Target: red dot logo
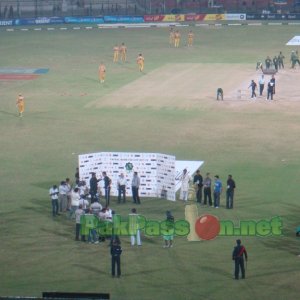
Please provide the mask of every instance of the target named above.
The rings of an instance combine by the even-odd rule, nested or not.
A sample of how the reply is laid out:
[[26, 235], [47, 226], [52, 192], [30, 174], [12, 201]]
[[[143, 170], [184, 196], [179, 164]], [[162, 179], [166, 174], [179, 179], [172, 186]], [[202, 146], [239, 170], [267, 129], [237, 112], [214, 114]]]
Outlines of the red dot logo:
[[220, 230], [220, 226], [219, 219], [215, 216], [207, 214], [201, 216], [196, 220], [195, 225], [195, 230], [197, 234], [201, 239], [205, 240], [209, 240], [213, 239], [219, 234]]

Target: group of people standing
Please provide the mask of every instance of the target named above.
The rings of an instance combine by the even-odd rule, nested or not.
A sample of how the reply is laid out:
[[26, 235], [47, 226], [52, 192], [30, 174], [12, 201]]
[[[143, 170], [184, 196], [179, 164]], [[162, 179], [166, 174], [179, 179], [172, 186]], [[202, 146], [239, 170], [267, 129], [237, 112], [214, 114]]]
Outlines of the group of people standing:
[[[180, 34], [179, 30], [174, 30], [172, 26], [170, 29], [169, 36], [169, 44], [170, 46], [174, 46], [175, 48], [179, 48], [181, 40], [181, 32]], [[188, 33], [187, 38], [187, 46], [189, 47], [193, 46], [194, 40], [194, 34], [192, 30], [191, 29]]]
[[[208, 172], [206, 175], [203, 179], [203, 177], [198, 169], [192, 180], [192, 179], [185, 168], [182, 173], [181, 182], [181, 200], [188, 201], [188, 195], [189, 183], [193, 182], [196, 189], [196, 201], [201, 205], [207, 205], [211, 207], [219, 208], [221, 195], [223, 191], [223, 185], [219, 175], [215, 175], [213, 180]], [[226, 209], [233, 209], [234, 192], [236, 187], [235, 181], [233, 180], [232, 175], [228, 175], [226, 189]]]
[[[127, 61], [127, 46], [123, 42], [120, 47], [116, 44], [113, 48], [113, 63], [118, 63], [120, 59], [122, 63], [128, 62]], [[98, 72], [99, 80], [101, 84], [105, 82], [106, 76], [106, 67], [104, 63], [105, 62], [101, 62], [98, 68]], [[140, 53], [137, 58], [136, 61], [138, 68], [140, 72], [143, 72], [144, 68], [144, 64], [145, 60], [144, 56]]]
[[[257, 96], [256, 91], [258, 86], [259, 92], [259, 96], [262, 97], [265, 86], [265, 82], [266, 82], [264, 73], [259, 77], [258, 84], [254, 81], [256, 80], [251, 80], [250, 84], [248, 88], [251, 88], [251, 99], [256, 99]], [[267, 84], [267, 95], [266, 100], [273, 100], [273, 96], [275, 93], [275, 88], [276, 80], [274, 75], [273, 74]]]
[[[267, 56], [265, 60], [265, 69], [271, 69], [273, 66], [276, 71], [278, 71], [280, 69], [284, 69], [284, 62], [285, 56], [282, 54], [281, 50], [278, 55], [273, 57], [273, 59], [270, 58], [270, 56]], [[262, 70], [262, 64], [261, 64], [259, 66]], [[258, 66], [257, 67], [258, 69]]]
[[[103, 181], [104, 196], [106, 208], [110, 205], [110, 197], [112, 181], [105, 171], [102, 172], [102, 177], [97, 179], [96, 173], [92, 173], [89, 183], [89, 188], [84, 180], [79, 180], [78, 170], [75, 175], [75, 185], [72, 186], [70, 179], [66, 177], [66, 180], [61, 181], [59, 186], [53, 185], [49, 190], [52, 206], [52, 213], [53, 217], [68, 211], [70, 218], [73, 217], [75, 211], [79, 206], [81, 200], [84, 209], [86, 205], [85, 201], [89, 201], [86, 199], [90, 199], [90, 203], [99, 202], [102, 195], [101, 187], [98, 182]], [[122, 172], [118, 178], [117, 182], [116, 182], [118, 190], [118, 203], [125, 203], [126, 201], [127, 180]], [[139, 195], [140, 179], [137, 172], [134, 172], [131, 182], [132, 200], [133, 204], [139, 204], [141, 203]]]
[[[104, 195], [106, 203], [106, 205], [110, 205], [110, 197], [112, 181], [105, 171], [104, 171], [101, 178], [97, 179], [96, 173], [92, 173], [92, 176], [90, 180], [90, 188], [89, 192], [91, 199], [91, 203], [99, 199], [101, 195], [101, 189], [98, 183], [103, 180]], [[118, 203], [126, 203], [126, 196], [127, 184], [128, 180], [125, 177], [123, 172], [118, 177], [117, 183], [118, 195]], [[139, 190], [140, 184], [140, 178], [137, 172], [134, 172], [131, 182], [132, 199], [134, 204], [140, 204]]]

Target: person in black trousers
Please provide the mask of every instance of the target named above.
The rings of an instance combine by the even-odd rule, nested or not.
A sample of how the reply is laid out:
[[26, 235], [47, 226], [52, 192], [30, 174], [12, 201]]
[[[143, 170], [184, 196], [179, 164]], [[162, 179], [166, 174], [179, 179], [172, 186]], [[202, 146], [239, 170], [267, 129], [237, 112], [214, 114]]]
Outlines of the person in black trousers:
[[104, 183], [105, 196], [106, 202], [106, 207], [108, 207], [110, 203], [110, 197], [111, 183], [111, 179], [107, 176], [106, 172], [102, 172]]
[[236, 187], [235, 182], [232, 178], [232, 175], [228, 175], [227, 183], [226, 198], [226, 208], [228, 209], [232, 209], [233, 207], [234, 191]]
[[120, 258], [122, 251], [120, 239], [116, 236], [112, 238], [111, 247], [110, 253], [111, 251], [112, 265], [112, 277], [115, 277], [115, 270], [117, 266], [117, 276], [120, 277], [121, 275], [121, 265], [120, 267], [121, 262]]
[[201, 174], [200, 175], [200, 170], [198, 170], [197, 169], [196, 174], [193, 179], [193, 182], [196, 187], [196, 196], [197, 202], [201, 204], [202, 202], [202, 192], [203, 182], [203, 178]]
[[208, 204], [207, 203], [207, 198], [209, 202], [209, 206], [212, 206], [212, 200], [211, 191], [211, 187], [212, 181], [209, 175], [211, 174], [209, 173], [207, 173], [205, 178], [203, 182], [203, 187], [204, 187], [203, 191], [204, 195], [204, 205]]
[[252, 98], [256, 99], [256, 95], [255, 91], [257, 86], [256, 82], [253, 80], [251, 80], [251, 82], [248, 88], [252, 87], [251, 88], [251, 92], [252, 90], [251, 97]]
[[241, 245], [241, 240], [237, 239], [239, 240], [236, 240], [237, 246], [235, 246], [232, 255], [232, 260], [236, 261], [235, 262], [235, 279], [238, 280], [239, 278], [239, 272], [241, 268], [242, 278], [243, 279], [245, 279], [245, 274], [244, 257], [245, 255], [245, 259], [247, 262], [248, 258], [247, 251], [243, 245]]
[[97, 198], [98, 188], [98, 182], [102, 179], [97, 179], [96, 175], [93, 171], [92, 176], [90, 180], [90, 190], [89, 192], [91, 196], [91, 203], [92, 203], [98, 200]]
[[273, 83], [270, 81], [269, 80], [267, 91], [267, 100], [273, 100], [273, 91], [274, 93]]

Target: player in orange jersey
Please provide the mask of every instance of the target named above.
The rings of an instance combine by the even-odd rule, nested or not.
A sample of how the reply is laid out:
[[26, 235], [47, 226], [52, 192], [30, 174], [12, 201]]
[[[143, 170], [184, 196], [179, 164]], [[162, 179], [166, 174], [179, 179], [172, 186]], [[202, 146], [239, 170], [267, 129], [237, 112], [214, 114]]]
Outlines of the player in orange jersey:
[[188, 47], [194, 46], [193, 45], [194, 38], [194, 34], [191, 29], [188, 34], [188, 44], [187, 42]]
[[98, 69], [99, 75], [99, 77], [100, 83], [104, 83], [105, 79], [106, 72], [106, 68], [103, 62], [101, 62], [101, 64], [99, 66], [99, 71]]
[[114, 64], [116, 62], [118, 62], [119, 58], [119, 52], [120, 50], [118, 45], [115, 45], [113, 49], [113, 60]]
[[175, 48], [178, 48], [180, 44], [181, 35], [179, 31], [177, 29], [174, 35], [174, 44]]
[[17, 100], [16, 105], [18, 109], [19, 115], [20, 118], [21, 116], [22, 118], [23, 114], [25, 107], [24, 98], [21, 93], [20, 95], [19, 93]]
[[127, 48], [123, 42], [122, 45], [120, 47], [121, 60], [122, 62], [126, 62], [127, 58]]
[[171, 46], [175, 44], [175, 34], [173, 29], [171, 26], [169, 36], [169, 45]]
[[137, 62], [139, 69], [140, 72], [143, 72], [144, 66], [144, 56], [143, 58], [142, 54], [139, 54], [137, 58]]

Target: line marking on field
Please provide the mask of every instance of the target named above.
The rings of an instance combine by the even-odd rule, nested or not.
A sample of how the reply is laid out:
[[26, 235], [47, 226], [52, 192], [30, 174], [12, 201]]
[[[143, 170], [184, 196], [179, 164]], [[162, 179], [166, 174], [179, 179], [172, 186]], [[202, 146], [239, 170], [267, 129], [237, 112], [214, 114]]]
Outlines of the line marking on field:
[[243, 24], [239, 23], [229, 23], [228, 26], [240, 26]]
[[67, 28], [63, 27], [64, 28], [60, 28], [60, 30], [67, 30]]
[[6, 29], [6, 31], [14, 31], [14, 29]]
[[248, 26], [260, 26], [263, 24], [261, 23], [248, 23]]
[[86, 27], [84, 28], [88, 30], [93, 29], [93, 27]]
[[272, 22], [270, 23], [267, 24], [273, 26], [279, 25], [282, 25], [282, 23], [274, 22]]
[[43, 29], [41, 28], [34, 28], [35, 31], [41, 31]]
[[73, 30], [80, 30], [82, 28], [78, 27], [73, 27]]
[[288, 25], [300, 25], [300, 23], [295, 22], [292, 22], [288, 23]]
[[21, 28], [21, 31], [28, 31], [28, 29], [26, 28]]
[[55, 28], [47, 28], [48, 31], [53, 30], [55, 30]]

